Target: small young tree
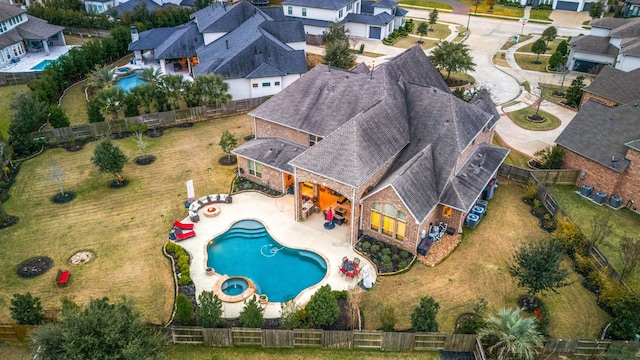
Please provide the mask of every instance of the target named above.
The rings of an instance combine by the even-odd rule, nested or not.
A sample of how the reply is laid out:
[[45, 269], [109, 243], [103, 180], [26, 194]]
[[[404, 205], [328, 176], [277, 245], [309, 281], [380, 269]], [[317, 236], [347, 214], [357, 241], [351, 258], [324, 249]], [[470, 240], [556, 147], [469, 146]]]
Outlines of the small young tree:
[[602, 1], [598, 1], [596, 2], [592, 2], [589, 7], [589, 15], [592, 19], [599, 18], [600, 18], [603, 13], [604, 9], [604, 5]]
[[428, 23], [424, 22], [420, 22], [420, 23], [417, 28], [416, 31], [420, 36], [419, 44], [420, 43], [422, 43], [422, 37], [426, 35], [428, 31]]
[[544, 39], [537, 39], [533, 44], [531, 50], [533, 53], [537, 54], [536, 60], [533, 62], [536, 64], [540, 64], [539, 57], [540, 55], [545, 53], [547, 49], [547, 45]]
[[530, 296], [532, 303], [535, 295], [541, 292], [549, 290], [558, 293], [556, 289], [570, 284], [567, 280], [569, 273], [567, 269], [561, 267], [563, 257], [563, 253], [561, 249], [553, 240], [549, 242], [540, 242], [536, 243], [532, 242], [525, 243], [513, 256], [513, 261], [509, 266], [509, 272], [512, 277], [516, 278], [518, 287], [524, 287], [529, 289], [527, 294]]
[[390, 332], [393, 331], [396, 323], [396, 319], [394, 310], [391, 305], [385, 305], [382, 310], [380, 314], [381, 329], [386, 332]]
[[546, 148], [541, 149], [535, 152], [534, 155], [540, 157], [541, 163], [542, 168], [547, 169], [560, 169], [563, 164], [564, 148], [557, 145], [553, 145]]
[[439, 14], [437, 9], [435, 8], [433, 8], [429, 15], [429, 23], [431, 26], [430, 32], [431, 31], [435, 31], [435, 25], [437, 22]]
[[128, 160], [126, 156], [119, 147], [112, 143], [111, 139], [103, 139], [96, 147], [92, 158], [91, 159], [92, 163], [98, 167], [101, 172], [105, 172], [114, 175], [119, 183], [125, 180], [122, 175], [122, 171], [124, 166]]
[[562, 40], [558, 45], [556, 48], [556, 51], [561, 53], [563, 57], [567, 56], [569, 51], [568, 46], [568, 44], [566, 40]]
[[176, 299], [176, 304], [175, 319], [180, 322], [181, 325], [192, 325], [194, 322], [194, 316], [193, 305], [191, 301], [188, 297], [183, 294], [179, 294]]
[[57, 185], [59, 189], [60, 193], [60, 196], [64, 197], [65, 195], [62, 184], [63, 178], [64, 180], [64, 174], [62, 170], [57, 164], [55, 161], [52, 161], [50, 166], [52, 178]]
[[446, 41], [441, 42], [432, 50], [430, 58], [432, 63], [436, 68], [448, 72], [445, 80], [449, 80], [451, 72], [464, 72], [471, 71], [476, 67], [469, 52], [469, 48], [466, 44]]
[[329, 30], [325, 36], [325, 54], [324, 59], [326, 63], [339, 68], [350, 68], [356, 59], [356, 55], [351, 52], [349, 42], [348, 31], [345, 26], [339, 22], [333, 22], [330, 27]]
[[227, 160], [231, 160], [231, 152], [236, 146], [237, 148], [237, 139], [234, 134], [233, 134], [227, 130], [224, 130], [222, 134], [219, 142], [219, 146], [220, 146], [223, 152], [227, 156]]
[[541, 37], [545, 42], [546, 45], [557, 37], [557, 30], [554, 26], [550, 26], [544, 30]]
[[635, 239], [627, 237], [623, 237], [620, 242], [620, 248], [619, 250], [620, 256], [623, 262], [623, 267], [620, 273], [621, 280], [626, 280], [630, 275], [634, 274], [640, 265], [640, 239]]
[[212, 291], [203, 291], [198, 298], [198, 304], [196, 312], [196, 316], [198, 325], [207, 328], [216, 328], [221, 327], [226, 323], [222, 317], [222, 302]]
[[69, 119], [65, 113], [60, 107], [56, 105], [51, 105], [48, 120], [52, 127], [57, 128], [61, 128], [70, 126], [70, 122]]
[[414, 309], [411, 317], [412, 327], [413, 330], [419, 332], [438, 332], [438, 324], [436, 320], [436, 317], [439, 310], [439, 304], [431, 297], [422, 297], [420, 301], [420, 305]]
[[612, 232], [612, 227], [610, 223], [610, 214], [606, 213], [601, 215], [600, 214], [594, 215], [590, 224], [590, 231], [588, 239], [590, 243], [597, 247], [601, 245], [604, 241]]
[[45, 318], [41, 302], [39, 297], [33, 297], [31, 293], [28, 292], [24, 294], [13, 294], [13, 298], [11, 300], [11, 305], [9, 309], [12, 317], [19, 325], [38, 325], [44, 322]]
[[315, 294], [314, 293], [306, 307], [308, 315], [313, 325], [322, 328], [333, 325], [338, 318], [340, 311], [337, 301], [329, 285], [324, 285], [318, 289]]
[[102, 122], [106, 121], [102, 113], [102, 106], [99, 100], [96, 99], [87, 101], [87, 112], [89, 123], [93, 123]]
[[583, 88], [585, 87], [584, 80], [584, 76], [580, 75], [573, 80], [570, 86], [567, 90], [565, 98], [566, 98], [566, 104], [571, 107], [578, 108], [580, 103], [581, 98], [583, 93]]
[[245, 303], [245, 306], [239, 316], [239, 321], [242, 327], [253, 328], [259, 328], [263, 326], [264, 320], [263, 314], [265, 310], [259, 306], [258, 302], [254, 296], [249, 301]]

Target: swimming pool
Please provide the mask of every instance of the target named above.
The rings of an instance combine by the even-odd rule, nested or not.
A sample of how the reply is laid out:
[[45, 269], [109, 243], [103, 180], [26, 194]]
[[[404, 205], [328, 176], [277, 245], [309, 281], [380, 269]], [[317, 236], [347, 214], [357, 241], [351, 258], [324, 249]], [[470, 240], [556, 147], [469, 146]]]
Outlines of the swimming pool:
[[213, 239], [207, 246], [207, 266], [215, 269], [217, 273], [232, 276], [243, 276], [249, 278], [256, 287], [256, 293], [268, 295], [269, 301], [276, 302], [282, 302], [293, 299], [303, 290], [321, 281], [327, 273], [327, 263], [319, 254], [309, 251], [284, 247], [272, 238], [262, 223], [254, 220], [241, 220], [232, 225], [225, 233]]
[[118, 78], [116, 82], [116, 87], [123, 89], [125, 92], [129, 92], [133, 88], [143, 84], [147, 82], [143, 80], [137, 75], [141, 72], [137, 70], [131, 75]]
[[30, 70], [42, 71], [54, 61], [55, 60], [44, 60], [42, 61], [31, 68]]

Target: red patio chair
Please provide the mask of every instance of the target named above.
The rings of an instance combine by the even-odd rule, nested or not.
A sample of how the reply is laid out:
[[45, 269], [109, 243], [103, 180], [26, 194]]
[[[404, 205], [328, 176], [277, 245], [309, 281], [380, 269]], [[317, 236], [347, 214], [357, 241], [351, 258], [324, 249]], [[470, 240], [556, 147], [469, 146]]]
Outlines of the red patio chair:
[[179, 229], [184, 230], [191, 230], [194, 228], [194, 224], [183, 223], [179, 221], [175, 220], [173, 224], [173, 226]]
[[348, 271], [346, 274], [347, 277], [349, 278], [353, 278], [354, 276], [353, 272], [352, 271]]
[[356, 268], [356, 269], [353, 270], [353, 276], [355, 277], [359, 275], [360, 270]]
[[175, 236], [177, 240], [184, 240], [195, 236], [197, 234], [193, 231], [187, 231], [189, 232], [181, 233], [176, 233]]

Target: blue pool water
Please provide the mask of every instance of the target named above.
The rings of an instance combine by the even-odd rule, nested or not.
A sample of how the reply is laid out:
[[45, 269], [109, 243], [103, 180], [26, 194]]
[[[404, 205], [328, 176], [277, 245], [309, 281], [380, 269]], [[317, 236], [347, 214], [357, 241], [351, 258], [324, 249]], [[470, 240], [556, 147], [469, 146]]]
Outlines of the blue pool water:
[[43, 70], [53, 62], [53, 60], [44, 60], [39, 63], [31, 68], [31, 70], [43, 71], [41, 70]]
[[124, 77], [118, 78], [116, 83], [116, 87], [118, 87], [122, 89], [126, 92], [128, 92], [133, 88], [137, 86], [141, 85], [145, 83], [142, 79], [138, 77], [138, 72], [137, 70], [134, 74]]
[[282, 246], [270, 236], [266, 229], [260, 222], [252, 220], [241, 220], [233, 225], [223, 234], [213, 239], [213, 243], [208, 244], [207, 249], [208, 257], [207, 266], [215, 269], [217, 273], [232, 276], [243, 276], [249, 278], [255, 284], [257, 293], [268, 295], [269, 301], [280, 302], [292, 299], [305, 289], [317, 283], [323, 279], [327, 271], [327, 265], [323, 258], [314, 252], [289, 248]]

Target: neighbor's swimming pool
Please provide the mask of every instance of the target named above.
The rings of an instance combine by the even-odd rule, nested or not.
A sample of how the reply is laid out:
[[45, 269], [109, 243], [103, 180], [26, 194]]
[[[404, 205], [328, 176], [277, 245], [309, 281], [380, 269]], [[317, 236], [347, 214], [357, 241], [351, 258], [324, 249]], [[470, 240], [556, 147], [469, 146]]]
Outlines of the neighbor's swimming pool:
[[142, 71], [136, 70], [133, 74], [128, 76], [122, 77], [116, 79], [116, 87], [122, 88], [125, 92], [129, 92], [133, 88], [142, 84], [147, 83], [137, 75]]
[[44, 60], [42, 61], [31, 68], [30, 70], [42, 71], [51, 64], [54, 60]]
[[217, 273], [232, 276], [244, 276], [252, 280], [256, 287], [256, 293], [267, 295], [270, 302], [282, 302], [295, 298], [300, 292], [322, 280], [327, 272], [327, 263], [319, 254], [309, 251], [289, 248], [281, 245], [270, 236], [263, 224], [254, 220], [241, 220], [232, 225], [225, 233], [215, 238], [207, 246], [208, 261], [206, 266], [214, 268]]

